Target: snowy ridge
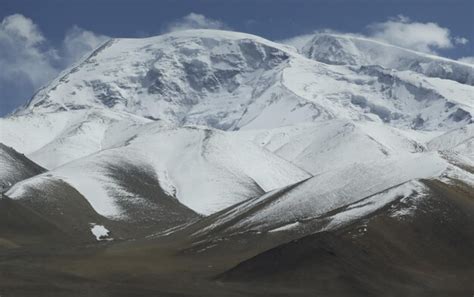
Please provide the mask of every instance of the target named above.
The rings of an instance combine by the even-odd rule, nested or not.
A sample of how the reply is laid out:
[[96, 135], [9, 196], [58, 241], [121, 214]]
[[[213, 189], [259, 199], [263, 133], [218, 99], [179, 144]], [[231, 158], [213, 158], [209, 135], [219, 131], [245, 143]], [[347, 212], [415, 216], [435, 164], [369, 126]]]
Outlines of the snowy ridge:
[[303, 59], [295, 59], [293, 67], [286, 68], [283, 73], [284, 84], [296, 95], [309, 101], [305, 106], [309, 105], [315, 110], [305, 118], [300, 116], [301, 121], [309, 121], [309, 117], [320, 119], [335, 118], [343, 118], [360, 121], [374, 121], [383, 122], [395, 127], [423, 130], [435, 130], [460, 127], [471, 122], [472, 118], [474, 98], [474, 86], [464, 85], [453, 81], [427, 77], [415, 72], [406, 71], [387, 70], [379, 66], [365, 66], [354, 69], [350, 67], [329, 65], [321, 63], [313, 64]]
[[117, 199], [130, 199], [131, 193], [117, 185], [116, 177], [108, 173], [110, 165], [118, 166], [126, 173], [129, 163], [156, 176], [162, 189], [186, 206], [200, 213], [209, 214], [251, 197], [258, 196], [263, 193], [309, 177], [309, 175], [292, 164], [253, 144], [231, 138], [226, 133], [197, 127], [162, 129], [160, 124], [148, 126], [130, 139], [125, 146], [110, 149], [73, 161], [41, 175], [17, 184], [7, 194], [15, 199], [21, 199], [24, 187], [34, 187], [40, 179], [61, 179], [73, 186], [85, 197], [99, 214], [113, 218], [127, 216], [117, 203]]
[[458, 129], [451, 130], [431, 140], [427, 145], [432, 150], [440, 150], [447, 151], [470, 158], [473, 163], [474, 161], [474, 124], [470, 124]]
[[[271, 230], [276, 226], [281, 226], [315, 218], [363, 199], [416, 179], [427, 178], [438, 178], [447, 168], [449, 164], [436, 153], [417, 154], [401, 159], [378, 162], [371, 164], [357, 164], [318, 175], [291, 188], [268, 193], [258, 198], [248, 200], [230, 209], [216, 218], [214, 223], [196, 234], [201, 234], [223, 226], [228, 222], [233, 222], [229, 228], [229, 232], [237, 232], [241, 230], [266, 231]], [[384, 205], [392, 200], [377, 200], [375, 209]], [[367, 212], [374, 210], [374, 205], [368, 204], [368, 208], [360, 211]], [[398, 195], [388, 195], [394, 200]]]
[[7, 144], [24, 153], [32, 160], [46, 168], [52, 169], [68, 162], [91, 154], [105, 148], [114, 140], [109, 138], [119, 137], [108, 134], [116, 125], [121, 127], [125, 126], [142, 125], [151, 121], [134, 115], [104, 110], [91, 109], [91, 110], [64, 111], [38, 114], [34, 113], [20, 116], [12, 116], [0, 119], [2, 130], [0, 134], [0, 141]]
[[339, 65], [378, 65], [388, 68], [400, 70], [410, 70], [423, 74], [427, 76], [453, 80], [463, 84], [474, 85], [474, 66], [469, 64], [432, 55], [422, 53], [388, 44], [378, 41], [357, 36], [328, 33], [317, 33], [311, 40], [300, 49], [302, 53], [308, 57], [325, 63]]
[[[252, 90], [251, 84], [259, 83], [258, 78], [284, 62], [288, 57], [285, 51], [286, 47], [250, 35], [220, 31], [203, 31], [182, 32], [144, 39], [116, 39], [109, 43], [106, 48], [101, 50], [84, 61], [79, 67], [75, 67], [55, 86], [35, 96], [29, 106], [17, 113], [26, 114], [33, 109], [38, 110], [78, 109], [86, 107], [108, 107], [117, 110], [126, 110], [140, 115], [174, 121], [182, 121], [184, 116], [212, 107], [216, 114], [243, 112], [243, 110], [232, 110], [237, 101], [252, 99], [246, 97]], [[202, 104], [194, 111], [189, 109], [198, 102]]]
[[350, 165], [356, 163], [365, 163], [385, 160], [425, 150], [423, 142], [416, 139], [417, 134], [410, 136], [405, 135], [403, 130], [388, 127], [380, 123], [370, 122], [363, 123], [344, 120], [329, 120], [310, 124], [302, 124], [268, 130], [261, 130], [241, 131], [237, 132], [238, 136], [249, 139], [255, 143], [262, 146], [314, 175]]
[[[370, 64], [360, 67], [329, 65], [308, 58], [285, 46], [249, 34], [210, 30], [191, 30], [143, 39], [115, 39], [106, 44], [79, 65], [74, 66], [60, 79], [36, 95], [27, 106], [18, 111], [16, 115], [94, 108], [104, 108], [126, 112], [179, 125], [188, 124], [203, 125], [225, 130], [264, 128], [272, 128], [304, 122], [334, 118], [380, 121], [396, 126], [428, 130], [457, 128], [472, 120], [474, 89], [472, 85], [459, 83], [443, 76], [429, 77], [412, 69], [396, 67], [389, 70]], [[433, 63], [445, 63], [444, 59], [435, 59], [418, 53], [412, 58]], [[374, 42], [373, 46], [376, 50], [384, 46]]]
[[413, 195], [422, 196], [426, 190], [426, 187], [421, 183], [417, 181], [410, 181], [389, 189], [380, 193], [371, 196], [361, 201], [351, 204], [342, 211], [329, 217], [330, 221], [329, 224], [322, 230], [331, 230], [355, 221], [389, 204], [397, 199], [402, 199], [407, 198]]
[[[373, 195], [351, 204], [347, 205], [340, 210], [324, 219], [328, 221], [320, 230], [312, 230], [317, 232], [334, 230], [363, 218], [368, 215], [397, 200], [397, 199], [401, 200], [415, 196], [418, 198], [423, 196], [426, 188], [423, 184], [417, 181], [410, 181], [388, 189], [382, 192]], [[297, 221], [270, 230], [267, 232], [292, 232], [297, 231], [305, 224]], [[409, 211], [413, 210], [413, 205], [412, 208], [407, 210], [407, 209], [394, 214], [395, 216], [408, 215]]]
[[0, 191], [4, 191], [11, 186], [17, 182], [35, 175], [42, 173], [44, 169], [13, 149], [4, 145], [0, 142]]

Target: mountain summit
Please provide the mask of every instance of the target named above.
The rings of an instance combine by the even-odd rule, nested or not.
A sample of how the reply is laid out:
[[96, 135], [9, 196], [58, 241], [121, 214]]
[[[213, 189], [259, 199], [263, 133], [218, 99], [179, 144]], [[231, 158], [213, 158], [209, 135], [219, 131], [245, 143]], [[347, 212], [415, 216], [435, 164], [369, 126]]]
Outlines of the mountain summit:
[[397, 127], [431, 130], [456, 128], [472, 121], [472, 109], [474, 66], [423, 54], [360, 38], [318, 33], [298, 54], [294, 49], [249, 34], [210, 30], [191, 30], [142, 39], [111, 39], [87, 57], [63, 73], [54, 81], [39, 91], [26, 106], [18, 110], [16, 114], [55, 112], [96, 108], [104, 108], [180, 125], [189, 124], [203, 125], [223, 130], [237, 130], [245, 128], [272, 128], [303, 122], [336, 118], [381, 121]]

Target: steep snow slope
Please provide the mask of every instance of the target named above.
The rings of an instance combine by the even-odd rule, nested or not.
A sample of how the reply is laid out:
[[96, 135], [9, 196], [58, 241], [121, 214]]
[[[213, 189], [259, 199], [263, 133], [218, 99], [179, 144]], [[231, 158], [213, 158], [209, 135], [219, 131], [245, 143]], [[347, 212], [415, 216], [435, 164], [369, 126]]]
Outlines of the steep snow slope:
[[[17, 111], [15, 115], [83, 109], [94, 107], [123, 111], [179, 125], [196, 124], [227, 130], [262, 128], [273, 128], [297, 123], [336, 118], [378, 121], [397, 126], [428, 130], [456, 128], [472, 121], [472, 107], [474, 100], [474, 87], [447, 79], [433, 78], [411, 71], [387, 70], [377, 66], [351, 67], [324, 64], [301, 55], [285, 46], [249, 34], [210, 30], [190, 30], [144, 39], [114, 39], [100, 47], [92, 55], [65, 72], [62, 76], [37, 93], [27, 106]], [[417, 60], [429, 59], [426, 55], [416, 54]], [[443, 63], [442, 59], [430, 59], [434, 63]]]
[[[404, 199], [374, 213], [348, 226], [327, 232], [309, 233], [294, 240], [290, 238], [277, 247], [268, 249], [256, 256], [251, 255], [235, 267], [220, 276], [219, 281], [232, 283], [265, 284], [265, 289], [276, 287], [275, 296], [281, 291], [281, 283], [300, 290], [307, 296], [418, 296], [463, 296], [472, 291], [472, 280], [474, 276], [471, 263], [465, 260], [474, 257], [474, 222], [472, 197], [460, 187], [455, 187], [436, 181], [424, 181], [425, 193], [421, 199]], [[226, 241], [215, 241], [216, 246], [211, 249], [214, 253], [223, 245], [232, 246]], [[278, 239], [282, 237], [282, 232], [274, 232], [271, 237]], [[250, 237], [255, 241], [270, 235], [263, 235]], [[401, 216], [397, 213], [408, 209], [410, 213]], [[232, 242], [242, 241], [240, 237]], [[428, 273], [420, 273], [420, 271], [431, 271]]]
[[[241, 231], [270, 231], [283, 226], [297, 229], [299, 223], [316, 219], [356, 202], [360, 202], [356, 209], [359, 214], [369, 213], [387, 204], [400, 196], [409, 196], [420, 187], [417, 183], [409, 183], [397, 190], [391, 190], [392, 187], [397, 187], [415, 179], [439, 177], [448, 167], [447, 162], [434, 153], [429, 154], [415, 154], [401, 159], [380, 161], [369, 164], [357, 164], [324, 173], [302, 182], [296, 185], [268, 193], [258, 198], [250, 199], [227, 210], [218, 214], [207, 227], [196, 232], [196, 235], [203, 234], [216, 230], [233, 233]], [[352, 220], [356, 214], [347, 211], [344, 218], [340, 216], [334, 218], [340, 224]]]
[[48, 113], [32, 113], [24, 115], [17, 115], [0, 119], [1, 130], [0, 135], [0, 142], [4, 142], [25, 154], [31, 159], [45, 168], [51, 169], [68, 162], [98, 151], [107, 147], [107, 143], [113, 142], [113, 138], [121, 136], [111, 132], [123, 127], [138, 126], [151, 121], [126, 113], [115, 112], [104, 109], [84, 109], [86, 110], [52, 112]]
[[318, 33], [300, 49], [302, 53], [308, 57], [325, 63], [337, 65], [378, 65], [388, 68], [400, 70], [409, 70], [423, 74], [427, 76], [453, 80], [463, 84], [474, 85], [474, 66], [469, 64], [440, 57], [417, 52], [381, 42], [361, 37], [340, 34], [324, 33]]
[[324, 114], [328, 114], [330, 118], [343, 118], [361, 121], [374, 121], [383, 122], [393, 126], [422, 130], [436, 130], [459, 127], [471, 123], [474, 103], [474, 86], [460, 84], [453, 81], [427, 77], [415, 72], [390, 70], [377, 66], [364, 66], [357, 68], [329, 65], [319, 63], [315, 64], [309, 63], [303, 59], [294, 59], [292, 66], [285, 69], [282, 77], [284, 84], [290, 88], [293, 93], [300, 97], [307, 98], [309, 102], [305, 104], [320, 112], [306, 113], [306, 116], [299, 116], [299, 121], [309, 121]]
[[68, 110], [94, 106], [125, 110], [142, 116], [171, 121], [205, 124], [209, 121], [213, 127], [231, 127], [246, 109], [241, 107], [252, 100], [253, 92], [262, 93], [275, 82], [278, 69], [283, 67], [289, 57], [285, 51], [285, 47], [257, 37], [241, 33], [203, 30], [179, 32], [145, 39], [114, 39], [95, 51], [90, 57], [70, 70], [47, 87], [39, 91], [29, 104], [28, 108], [17, 113], [26, 113], [32, 109], [44, 111]]
[[467, 125], [458, 129], [451, 130], [435, 138], [428, 142], [428, 148], [432, 150], [438, 150], [447, 151], [465, 156], [470, 158], [474, 164], [474, 124], [470, 124], [472, 125]]
[[[265, 192], [294, 183], [309, 177], [307, 173], [273, 154], [251, 143], [230, 137], [228, 133], [196, 127], [174, 128], [165, 128], [158, 123], [144, 126], [134, 135], [124, 142], [124, 146], [108, 149], [64, 165], [46, 173], [18, 184], [9, 191], [8, 195], [15, 199], [21, 199], [25, 189], [32, 187], [45, 188], [50, 180], [60, 179], [70, 184], [85, 197], [99, 214], [112, 218], [127, 217], [127, 207], [123, 205], [129, 202], [146, 207], [148, 201], [136, 193], [130, 192], [125, 185], [120, 185], [119, 180], [122, 175], [127, 176], [137, 174], [131, 167], [138, 169], [162, 188], [167, 195], [177, 198], [181, 203], [200, 213], [209, 214], [251, 197], [259, 196]], [[142, 183], [147, 181], [136, 181]]]
[[13, 149], [4, 145], [0, 142], [0, 190], [2, 191], [8, 188], [14, 184], [22, 180], [36, 175], [41, 173], [45, 171], [45, 169], [36, 164], [24, 156]]
[[75, 113], [72, 112], [67, 114], [57, 112], [59, 113], [32, 113], [22, 116], [12, 115], [4, 118], [0, 118], [0, 142], [12, 147], [24, 154], [28, 154], [33, 152], [49, 142], [54, 141], [55, 137], [63, 130], [67, 128], [70, 121], [75, 118]]
[[357, 163], [370, 163], [398, 157], [402, 157], [408, 154], [425, 150], [424, 142], [416, 140], [416, 134], [411, 137], [404, 134], [404, 130], [395, 129], [380, 123], [372, 122], [355, 122], [344, 120], [330, 120], [309, 124], [302, 124], [268, 130], [250, 130], [235, 132], [238, 137], [248, 139], [309, 172], [314, 175]]

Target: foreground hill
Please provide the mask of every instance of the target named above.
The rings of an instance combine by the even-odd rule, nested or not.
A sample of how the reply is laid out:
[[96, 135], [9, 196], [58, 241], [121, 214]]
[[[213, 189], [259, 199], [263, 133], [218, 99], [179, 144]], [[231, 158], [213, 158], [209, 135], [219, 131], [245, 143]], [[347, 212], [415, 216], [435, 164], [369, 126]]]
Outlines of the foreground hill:
[[[77, 230], [89, 230], [90, 224], [102, 221], [105, 228], [119, 235], [119, 230], [114, 230], [115, 223], [132, 224], [135, 228], [144, 229], [151, 233], [185, 223], [197, 218], [201, 214], [210, 214], [246, 199], [259, 196], [264, 193], [310, 177], [310, 175], [289, 162], [250, 142], [234, 138], [223, 132], [198, 127], [165, 128], [158, 124], [152, 123], [142, 127], [116, 143], [114, 147], [71, 162], [15, 184], [6, 194], [10, 198], [21, 203], [50, 218], [54, 216], [64, 214], [64, 219], [74, 221]], [[87, 211], [81, 206], [87, 204]], [[136, 236], [142, 233], [137, 231]]]
[[402, 197], [350, 224], [311, 234], [294, 233], [290, 235], [284, 230], [258, 233], [250, 232], [221, 237], [209, 248], [199, 248], [188, 235], [178, 232], [170, 235], [119, 243], [107, 242], [103, 245], [68, 249], [23, 250], [0, 251], [4, 257], [0, 265], [1, 289], [13, 296], [203, 296], [314, 296], [318, 294], [330, 296], [464, 296], [473, 291], [472, 280], [474, 272], [471, 260], [474, 246], [473, 229], [473, 203], [469, 187], [461, 183], [448, 184], [437, 181], [420, 181], [424, 191], [423, 195], [411, 195]]
[[472, 282], [474, 275], [474, 268], [470, 260], [474, 255], [474, 242], [472, 225], [474, 218], [474, 201], [469, 188], [461, 184], [453, 186], [434, 181], [425, 181], [428, 191], [422, 198], [405, 198], [382, 209], [349, 226], [332, 231], [322, 232], [298, 239], [269, 250], [243, 262], [221, 275], [220, 279], [226, 282], [250, 283], [258, 287], [269, 288], [275, 292], [289, 287], [300, 288], [294, 291], [293, 296], [310, 296], [317, 294], [332, 296], [461, 296], [470, 294], [474, 289]]
[[0, 143], [0, 187], [2, 192], [18, 182], [41, 173], [45, 171], [45, 169], [30, 160], [22, 154], [19, 153], [12, 148]]

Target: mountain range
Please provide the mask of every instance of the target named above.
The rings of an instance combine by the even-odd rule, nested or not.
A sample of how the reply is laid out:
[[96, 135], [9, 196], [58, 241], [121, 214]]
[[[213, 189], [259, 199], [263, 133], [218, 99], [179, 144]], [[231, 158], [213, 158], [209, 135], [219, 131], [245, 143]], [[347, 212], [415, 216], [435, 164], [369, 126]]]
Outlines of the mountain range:
[[474, 65], [409, 50], [370, 39], [341, 34], [317, 33], [304, 45], [297, 47], [238, 32], [188, 29], [145, 39], [110, 39], [35, 93], [28, 103], [0, 119], [0, 258], [0, 295], [11, 296], [464, 296], [474, 293], [474, 109]]

